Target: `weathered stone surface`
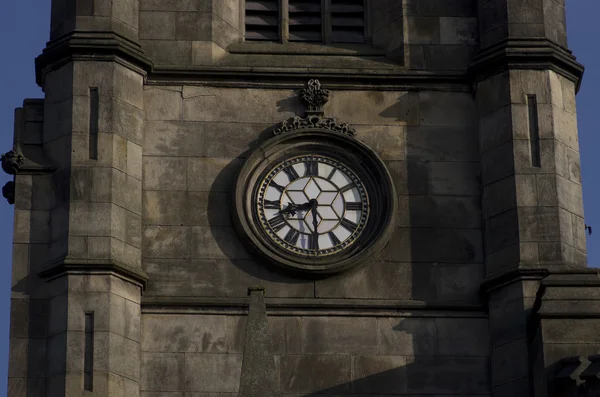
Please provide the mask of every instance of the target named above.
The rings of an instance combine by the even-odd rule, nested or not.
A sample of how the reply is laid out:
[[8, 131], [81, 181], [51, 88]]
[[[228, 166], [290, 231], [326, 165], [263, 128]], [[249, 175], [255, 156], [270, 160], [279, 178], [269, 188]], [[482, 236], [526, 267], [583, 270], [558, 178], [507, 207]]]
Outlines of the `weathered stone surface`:
[[302, 324], [302, 337], [305, 342], [303, 348], [305, 353], [369, 353], [373, 354], [377, 351], [376, 323], [376, 318], [355, 318], [317, 317], [312, 318], [308, 317], [303, 319]]
[[141, 348], [143, 352], [189, 353], [194, 352], [203, 352], [212, 353], [225, 352], [226, 346], [227, 316], [222, 316], [158, 315], [146, 314], [142, 318], [142, 326], [144, 330], [142, 337]]
[[153, 157], [145, 156], [143, 159], [143, 188], [146, 190], [186, 190], [186, 172], [187, 162], [185, 158]]
[[238, 391], [241, 372], [242, 359], [242, 355], [236, 354], [216, 354], [190, 353], [185, 355], [185, 391], [192, 391], [215, 392], [225, 392], [234, 393]]
[[185, 355], [182, 353], [173, 354], [163, 353], [151, 353], [143, 352], [141, 355], [141, 368], [140, 391], [172, 391], [185, 390]]
[[527, 376], [528, 372], [528, 351], [526, 338], [521, 338], [505, 344], [498, 346], [492, 348], [492, 384], [495, 386]]
[[[488, 358], [482, 357], [451, 357], [416, 356], [407, 358], [406, 368], [407, 392], [412, 393], [448, 394], [453, 393], [476, 394], [484, 394], [489, 392]], [[457, 379], [462, 379], [458, 384]]]
[[233, 187], [235, 178], [243, 162], [239, 159], [219, 158], [189, 158], [187, 165], [187, 190], [194, 191], [229, 192]]
[[191, 255], [191, 244], [190, 235], [191, 231], [189, 227], [171, 226], [149, 226], [144, 228], [143, 243], [144, 256], [151, 258], [189, 258]]
[[419, 124], [419, 94], [412, 92], [402, 92], [368, 91], [364, 92], [348, 91], [336, 91], [331, 95], [329, 104], [325, 109], [329, 106], [331, 115], [352, 124], [359, 125], [363, 124], [372, 125], [414, 125]]
[[420, 125], [418, 126], [406, 126], [406, 155], [408, 160], [417, 161], [432, 161], [447, 162], [478, 161], [477, 148], [477, 141], [475, 130], [468, 126], [461, 127], [449, 126], [442, 126]]
[[316, 392], [332, 394], [345, 394], [351, 391], [351, 355], [328, 354], [326, 355], [283, 355], [279, 358], [280, 366], [280, 389], [282, 393], [309, 393]]
[[144, 90], [144, 112], [146, 120], [182, 120], [182, 99], [181, 92], [153, 87], [149, 87]]
[[145, 191], [143, 198], [144, 207], [143, 212], [144, 222], [149, 225], [185, 225], [208, 226], [231, 226], [230, 203], [230, 197], [227, 193], [221, 192], [212, 193], [206, 192], [193, 192], [165, 190], [163, 191]]
[[357, 356], [353, 356], [353, 393], [375, 393], [394, 394], [405, 392], [407, 388], [406, 369], [406, 357], [398, 356]]

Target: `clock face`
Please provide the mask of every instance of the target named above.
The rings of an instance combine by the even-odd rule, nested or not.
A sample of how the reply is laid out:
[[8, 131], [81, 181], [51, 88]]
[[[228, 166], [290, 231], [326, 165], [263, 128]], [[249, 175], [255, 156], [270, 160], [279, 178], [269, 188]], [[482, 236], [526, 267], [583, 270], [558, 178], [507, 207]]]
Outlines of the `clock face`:
[[254, 199], [256, 211], [261, 228], [272, 242], [289, 253], [307, 257], [320, 257], [342, 252], [356, 242], [365, 228], [369, 215], [369, 199], [365, 186], [349, 166], [331, 157], [310, 154], [291, 158], [277, 163], [258, 184]]

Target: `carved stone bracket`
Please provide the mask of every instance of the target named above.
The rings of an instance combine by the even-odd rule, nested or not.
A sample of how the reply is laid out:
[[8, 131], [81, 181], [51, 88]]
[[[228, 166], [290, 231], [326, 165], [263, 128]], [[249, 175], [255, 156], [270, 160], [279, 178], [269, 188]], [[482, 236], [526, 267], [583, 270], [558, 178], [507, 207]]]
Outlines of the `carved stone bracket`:
[[328, 102], [329, 96], [329, 91], [321, 87], [321, 83], [316, 79], [311, 79], [308, 83], [306, 88], [300, 91], [301, 98], [306, 102], [308, 108], [306, 112], [308, 116], [309, 115], [324, 115], [323, 106]]
[[8, 174], [12, 175], [16, 175], [24, 164], [25, 159], [18, 145], [14, 149], [4, 154], [0, 158], [2, 165], [2, 169]]
[[15, 185], [14, 181], [9, 181], [4, 185], [2, 189], [2, 193], [3, 197], [7, 199], [8, 203], [11, 205], [13, 205], [15, 201]]
[[274, 130], [274, 135], [279, 135], [285, 133], [293, 132], [301, 130], [316, 129], [326, 130], [348, 136], [353, 138], [356, 134], [356, 130], [347, 123], [341, 123], [335, 118], [326, 118], [314, 115], [303, 118], [296, 116], [281, 123], [279, 127]]

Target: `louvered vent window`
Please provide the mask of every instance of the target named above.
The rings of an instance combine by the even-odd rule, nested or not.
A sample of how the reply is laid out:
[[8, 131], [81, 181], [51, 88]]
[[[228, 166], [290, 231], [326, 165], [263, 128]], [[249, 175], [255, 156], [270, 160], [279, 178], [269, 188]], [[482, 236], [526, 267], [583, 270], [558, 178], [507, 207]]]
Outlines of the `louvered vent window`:
[[364, 0], [331, 0], [331, 24], [332, 32], [331, 37], [333, 42], [342, 43], [361, 43], [365, 41], [365, 23], [364, 19], [365, 15]]
[[245, 11], [245, 18], [246, 40], [279, 41], [280, 29], [279, 0], [246, 0]]
[[360, 43], [365, 42], [365, 0], [246, 0], [245, 18], [246, 40], [251, 41], [309, 42], [332, 43]]
[[321, 0], [289, 0], [289, 23], [289, 41], [322, 42], [322, 15]]

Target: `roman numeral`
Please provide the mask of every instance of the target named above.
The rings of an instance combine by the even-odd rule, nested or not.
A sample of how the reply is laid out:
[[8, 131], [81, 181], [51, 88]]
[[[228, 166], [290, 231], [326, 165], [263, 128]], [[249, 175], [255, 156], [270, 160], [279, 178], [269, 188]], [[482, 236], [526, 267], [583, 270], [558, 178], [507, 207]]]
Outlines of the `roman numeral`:
[[273, 180], [270, 184], [270, 186], [276, 189], [280, 192], [283, 192], [285, 189], [286, 188], [278, 184], [274, 181]]
[[345, 202], [345, 209], [351, 211], [358, 211], [362, 210], [362, 203], [360, 202]]
[[306, 172], [305, 176], [318, 176], [318, 162], [316, 161], [309, 161], [305, 163], [306, 167]]
[[355, 232], [357, 230], [358, 226], [357, 224], [345, 218], [341, 221], [341, 225], [351, 232]]
[[267, 221], [269, 226], [270, 226], [273, 231], [277, 232], [283, 228], [286, 224], [285, 220], [282, 214], [278, 214], [278, 215], [272, 218]]
[[318, 237], [318, 235], [316, 234], [310, 234], [312, 235], [308, 235], [308, 249], [311, 250], [319, 250]]
[[291, 228], [284, 238], [285, 241], [294, 246], [296, 245], [298, 240], [300, 236], [300, 232], [295, 229]]
[[329, 232], [328, 234], [331, 241], [334, 247], [340, 244], [341, 242], [337, 236], [332, 232]]
[[355, 187], [354, 183], [349, 183], [349, 184], [341, 188], [340, 191], [341, 192], [343, 193], [352, 189]]
[[279, 201], [266, 200], [265, 198], [264, 203], [264, 208], [267, 209], [280, 209], [280, 205]]
[[291, 182], [299, 178], [299, 176], [297, 172], [292, 165], [283, 170], [284, 172], [288, 177], [290, 181]]

